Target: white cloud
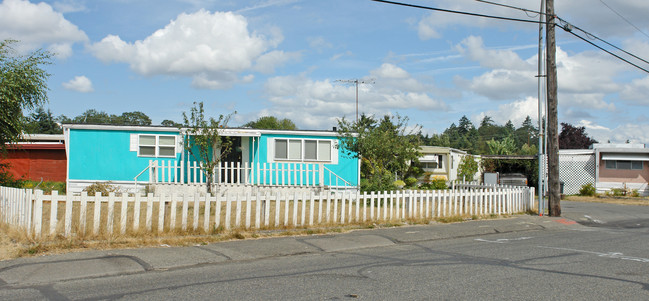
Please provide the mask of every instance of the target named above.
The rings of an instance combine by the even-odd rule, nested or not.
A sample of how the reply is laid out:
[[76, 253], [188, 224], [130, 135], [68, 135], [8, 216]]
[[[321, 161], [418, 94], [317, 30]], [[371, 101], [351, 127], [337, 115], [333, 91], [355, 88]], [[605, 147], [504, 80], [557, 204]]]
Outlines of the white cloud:
[[478, 62], [484, 68], [492, 69], [468, 81], [461, 78], [456, 79], [457, 84], [473, 92], [495, 100], [502, 100], [520, 98], [535, 93], [537, 89], [537, 81], [535, 77], [537, 73], [536, 62], [532, 60], [522, 60], [515, 52], [510, 49], [501, 49], [499, 50], [489, 49], [485, 46], [481, 37], [469, 36], [460, 43], [456, 48], [459, 52], [469, 60]]
[[649, 21], [646, 17], [647, 2], [644, 0], [627, 0], [605, 1], [579, 0], [574, 0], [570, 1], [556, 1], [555, 8], [557, 15], [603, 38], [609, 38], [613, 36], [622, 37], [629, 37], [638, 33], [636, 29], [615, 13], [611, 9], [614, 10], [639, 28], [646, 30], [649, 26]]
[[[618, 37], [630, 37], [639, 32], [600, 1], [584, 0], [555, 1], [555, 12], [560, 17], [603, 38]], [[431, 12], [420, 19], [417, 29], [419, 37], [423, 40], [444, 37], [444, 29], [449, 28], [455, 29], [459, 26], [474, 27], [503, 27], [514, 26], [531, 31], [538, 30], [538, 25], [531, 23], [525, 23], [499, 20], [441, 12]], [[485, 3], [477, 3], [473, 1], [437, 0], [431, 6], [445, 9], [506, 17], [534, 21], [538, 21], [538, 16], [520, 11]], [[646, 16], [646, 0], [616, 0], [605, 3], [619, 13], [636, 26], [643, 29], [649, 28], [649, 20]], [[519, 0], [517, 1], [505, 1], [505, 3], [535, 11], [539, 11], [539, 0]]]
[[311, 37], [307, 38], [310, 47], [318, 50], [322, 50], [326, 48], [332, 48], [333, 46], [330, 42], [326, 41], [323, 36], [320, 36], [316, 37]]
[[237, 13], [245, 12], [260, 9], [266, 8], [274, 6], [282, 6], [294, 3], [298, 1], [299, 0], [266, 0], [268, 1], [263, 1], [252, 6], [251, 6], [238, 10]]
[[88, 47], [95, 56], [105, 62], [124, 62], [129, 64], [132, 70], [143, 75], [176, 75], [193, 77], [193, 87], [216, 89], [224, 89], [240, 81], [238, 74], [254, 69], [265, 72], [271, 72], [275, 67], [299, 56], [299, 54], [280, 51], [268, 52], [270, 48], [275, 47], [282, 41], [281, 33], [275, 28], [271, 28], [269, 37], [249, 32], [246, 17], [229, 12], [210, 12], [203, 10], [190, 14], [181, 14], [167, 25], [144, 39], [129, 43], [114, 35], [110, 35]]
[[507, 121], [511, 121], [516, 126], [520, 126], [527, 116], [530, 116], [535, 123], [538, 118], [538, 103], [537, 98], [532, 97], [528, 97], [523, 100], [515, 101], [511, 103], [503, 104], [499, 105], [497, 109], [483, 112], [472, 118], [478, 124], [486, 115], [492, 118], [496, 124], [504, 125]]
[[601, 143], [607, 143], [609, 140], [613, 143], [625, 143], [627, 140], [631, 143], [646, 143], [649, 139], [649, 124], [628, 123], [620, 125], [614, 128], [610, 128], [596, 124], [596, 123], [589, 120], [580, 120], [577, 125], [580, 126], [585, 126], [587, 134], [596, 140]]
[[633, 80], [632, 82], [624, 86], [624, 87], [620, 94], [620, 98], [627, 100], [640, 104], [645, 104], [649, 103], [649, 76], [647, 76], [642, 78]]
[[[457, 25], [473, 27], [484, 27], [488, 26], [499, 27], [511, 26], [512, 22], [504, 22], [500, 20], [442, 12], [431, 12], [425, 16], [419, 21], [417, 30], [420, 39], [424, 40], [443, 37], [443, 30], [450, 27], [454, 29]], [[472, 1], [442, 0], [438, 0], [429, 6], [450, 10], [470, 12], [488, 15], [495, 15], [516, 18], [531, 19], [523, 12], [498, 6], [481, 3], [476, 3]], [[539, 8], [535, 0], [525, 0], [521, 2], [534, 3], [532, 7], [523, 3], [518, 2], [512, 5], [527, 7], [526, 8], [538, 10]], [[535, 26], [530, 26], [531, 30]]]
[[65, 13], [72, 13], [77, 12], [84, 11], [87, 9], [84, 4], [78, 1], [72, 0], [63, 0], [65, 1], [60, 1], [54, 2], [53, 6], [58, 12]]
[[343, 53], [339, 53], [334, 55], [330, 58], [330, 61], [335, 61], [343, 57], [347, 56], [351, 56], [354, 54], [351, 51], [347, 51]]
[[283, 51], [275, 50], [264, 54], [258, 57], [256, 61], [256, 65], [254, 66], [254, 70], [264, 73], [269, 74], [274, 72], [276, 67], [284, 64], [289, 61], [294, 61], [298, 60], [301, 56], [299, 52], [295, 52], [287, 53]]
[[51, 6], [45, 3], [33, 4], [28, 1], [18, 0], [5, 0], [0, 5], [0, 39], [5, 39], [9, 38], [21, 41], [17, 47], [20, 52], [25, 52], [44, 47], [53, 52], [60, 58], [68, 58], [72, 53], [72, 44], [79, 42], [84, 42], [88, 40], [87, 35], [75, 25], [65, 19], [61, 13], [54, 11]]
[[[515, 52], [510, 49], [488, 49], [483, 43], [481, 38], [471, 36], [464, 40], [456, 47], [460, 53], [470, 60], [478, 62], [481, 66], [489, 70], [468, 80], [460, 77], [456, 78], [456, 84], [472, 92], [492, 100], [510, 100], [537, 95], [537, 55], [533, 56], [524, 60]], [[582, 52], [571, 55], [557, 47], [557, 65], [559, 96], [559, 104], [564, 108], [574, 107], [591, 109], [614, 110], [616, 105], [607, 102], [603, 99], [607, 94], [619, 92], [622, 86], [611, 79], [626, 70], [625, 66], [607, 56], [597, 52]], [[628, 86], [628, 95], [633, 93], [633, 86]]]
[[[321, 80], [314, 80], [303, 75], [274, 77], [268, 80], [265, 86], [265, 93], [272, 104], [279, 109], [271, 109], [276, 116], [293, 119], [297, 124], [306, 125], [311, 128], [325, 128], [336, 124], [335, 119], [345, 116], [356, 116], [356, 88], [354, 84], [346, 84], [333, 82], [329, 79]], [[434, 99], [430, 94], [432, 89], [414, 78], [405, 70], [392, 64], [383, 64], [378, 68], [370, 71], [370, 75], [376, 80], [374, 84], [359, 84], [359, 112], [378, 115], [383, 115], [392, 111], [400, 110], [415, 109], [422, 111], [445, 111], [449, 109], [443, 101]]]
[[536, 62], [523, 61], [513, 50], [509, 49], [493, 50], [495, 49], [487, 49], [484, 44], [482, 37], [474, 36], [469, 36], [462, 41], [456, 48], [459, 52], [470, 60], [479, 62], [482, 67], [489, 68], [511, 69], [536, 70]]
[[91, 80], [89, 79], [85, 76], [76, 76], [71, 80], [62, 84], [65, 89], [79, 92], [83, 93], [87, 93], [95, 91], [94, 90]]

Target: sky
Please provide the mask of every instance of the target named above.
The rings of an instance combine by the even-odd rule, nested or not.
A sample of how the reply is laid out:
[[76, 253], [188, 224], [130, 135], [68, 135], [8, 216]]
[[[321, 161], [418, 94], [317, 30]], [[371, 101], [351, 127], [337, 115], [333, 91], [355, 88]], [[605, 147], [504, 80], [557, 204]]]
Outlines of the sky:
[[[91, 108], [113, 114], [135, 111], [145, 112], [156, 125], [166, 119], [182, 122], [182, 112], [188, 112], [194, 102], [202, 101], [209, 116], [233, 114], [229, 126], [239, 126], [265, 115], [291, 119], [301, 129], [316, 130], [331, 129], [342, 117], [354, 121], [356, 113], [356, 87], [348, 81], [359, 80], [358, 93], [359, 112], [380, 117], [387, 114], [408, 117], [410, 127], [420, 126], [425, 134], [438, 134], [466, 115], [477, 127], [486, 115], [502, 126], [509, 120], [518, 128], [528, 114], [536, 123], [538, 107], [537, 86], [538, 24], [482, 18], [393, 5], [364, 0], [87, 0], [34, 1], [20, 0], [3, 0], [0, 5], [0, 39], [19, 39], [16, 49], [22, 54], [41, 48], [55, 53], [52, 64], [45, 67], [50, 74], [47, 107], [56, 115], [76, 116]], [[558, 121], [586, 128], [587, 134], [599, 141], [649, 143], [649, 73], [632, 66], [557, 28]], [[570, 23], [645, 60], [649, 60], [649, 4], [644, 0], [572, 0], [555, 2], [556, 15]], [[538, 14], [471, 0], [403, 0], [412, 4], [534, 21], [539, 19]], [[492, 0], [499, 3], [536, 11], [540, 10], [540, 0]], [[632, 63], [649, 70], [649, 64], [632, 58]], [[628, 59], [628, 55], [608, 47], [616, 54]]]

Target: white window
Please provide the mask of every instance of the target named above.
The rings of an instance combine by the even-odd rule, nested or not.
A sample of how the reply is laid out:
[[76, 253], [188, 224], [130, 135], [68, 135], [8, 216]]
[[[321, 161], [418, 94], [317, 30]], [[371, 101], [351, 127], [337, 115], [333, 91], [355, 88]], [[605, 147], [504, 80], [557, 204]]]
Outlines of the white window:
[[148, 135], [144, 134], [138, 136], [138, 156], [149, 157], [175, 157], [176, 151], [176, 136], [166, 135]]
[[275, 139], [274, 154], [274, 159], [277, 160], [302, 161], [317, 161], [332, 162], [332, 144], [331, 140], [299, 139]]
[[642, 170], [643, 168], [643, 161], [634, 161], [612, 160], [606, 160], [605, 163], [605, 167], [608, 169], [629, 170]]

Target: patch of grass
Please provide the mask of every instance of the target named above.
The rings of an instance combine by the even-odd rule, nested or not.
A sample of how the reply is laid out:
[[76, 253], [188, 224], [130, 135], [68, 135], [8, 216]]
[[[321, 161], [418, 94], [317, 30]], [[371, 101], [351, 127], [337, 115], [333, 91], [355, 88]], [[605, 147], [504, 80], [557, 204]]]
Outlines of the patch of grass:
[[441, 223], [453, 223], [462, 222], [464, 221], [464, 217], [460, 216], [451, 216], [447, 217], [439, 217], [435, 219], [437, 221]]
[[611, 204], [634, 205], [645, 206], [649, 206], [649, 198], [645, 197], [623, 197], [601, 196], [596, 196], [592, 197], [584, 196], [567, 196], [566, 199], [567, 201], [586, 202], [607, 203]]
[[65, 194], [66, 190], [66, 183], [64, 182], [45, 181], [41, 183], [38, 181], [28, 180], [24, 180], [22, 184], [22, 188], [33, 189], [38, 185], [38, 189], [42, 190], [44, 194], [50, 195], [52, 191], [57, 191], [60, 195]]
[[391, 223], [387, 222], [389, 223], [382, 224], [382, 227], [400, 227], [404, 225], [401, 223]]
[[231, 237], [237, 239], [243, 239], [247, 238], [241, 233], [239, 232], [235, 232], [231, 234]]

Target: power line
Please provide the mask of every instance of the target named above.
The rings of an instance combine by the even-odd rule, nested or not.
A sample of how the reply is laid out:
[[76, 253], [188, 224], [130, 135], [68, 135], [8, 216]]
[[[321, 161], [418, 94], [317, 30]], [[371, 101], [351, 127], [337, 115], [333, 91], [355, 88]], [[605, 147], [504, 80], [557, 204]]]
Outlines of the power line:
[[[589, 41], [583, 37], [576, 34], [571, 30], [576, 29], [586, 34], [589, 37], [600, 41], [628, 55], [645, 63], [649, 64], [649, 61], [646, 60], [617, 46], [616, 46], [581, 28], [576, 26], [557, 16], [554, 17], [562, 23], [560, 27], [566, 31], [605, 52], [637, 68], [641, 70], [649, 73], [647, 70], [615, 54]], [[508, 8], [520, 10], [528, 12], [532, 12], [540, 14], [545, 14], [541, 12], [537, 12], [523, 8], [519, 7], [502, 4], [485, 0], [476, 0], [476, 1], [498, 6], [506, 7]], [[601, 2], [615, 12], [614, 10], [607, 5], [601, 0]], [[636, 27], [635, 26], [629, 22], [632, 26]], [[620, 15], [620, 17], [625, 18]], [[553, 24], [556, 26], [558, 24]]]
[[451, 10], [418, 5], [399, 2], [383, 0], [370, 0], [372, 1], [381, 3], [390, 4], [401, 6], [416, 8], [428, 10], [444, 12], [471, 16], [504, 20], [512, 21], [538, 24], [539, 23], [546, 23], [534, 20], [529, 20], [514, 18], [498, 16], [481, 14], [462, 11]]
[[[537, 11], [535, 11], [519, 7], [517, 7], [500, 3], [493, 2], [484, 0], [475, 0], [475, 1], [493, 5], [509, 8], [523, 11], [527, 14], [528, 13], [531, 13], [535, 14], [536, 16], [530, 16], [529, 14], [528, 15], [528, 17], [534, 17], [538, 16], [539, 15], [545, 15], [545, 13]], [[542, 23], [544, 22], [540, 22], [538, 23]]]
[[643, 68], [619, 56], [611, 52], [581, 36], [574, 33], [573, 31], [564, 29], [565, 31], [584, 41], [601, 50], [625, 62], [649, 74], [649, 70]]
[[600, 0], [600, 2], [617, 15], [625, 21], [630, 25], [636, 29], [636, 30], [649, 38], [649, 35], [632, 23], [626, 18], [607, 4], [602, 0]]
[[556, 18], [563, 24], [562, 28], [566, 31], [571, 32], [573, 28], [578, 30], [582, 32], [593, 39], [599, 40], [600, 41], [612, 47], [625, 53], [626, 54], [631, 56], [645, 63], [649, 64], [649, 61], [648, 61], [633, 54], [610, 43], [606, 41], [591, 33], [584, 30], [583, 29], [571, 24], [568, 22], [558, 17]]

